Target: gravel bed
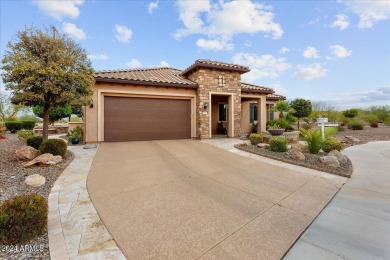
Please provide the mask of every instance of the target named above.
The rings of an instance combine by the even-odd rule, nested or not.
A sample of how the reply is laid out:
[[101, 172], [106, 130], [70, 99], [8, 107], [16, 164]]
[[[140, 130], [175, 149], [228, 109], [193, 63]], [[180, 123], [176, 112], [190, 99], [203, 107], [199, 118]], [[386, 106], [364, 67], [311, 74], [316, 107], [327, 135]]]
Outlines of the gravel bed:
[[[14, 154], [15, 150], [20, 148], [25, 145], [23, 142], [18, 139], [17, 134], [5, 134], [6, 139], [0, 140], [0, 205], [6, 200], [21, 194], [37, 193], [47, 199], [54, 184], [58, 177], [72, 160], [74, 159], [74, 154], [68, 151], [62, 163], [48, 167], [39, 167], [35, 166], [28, 168], [24, 168], [21, 162], [17, 162]], [[28, 243], [29, 246], [35, 247], [35, 251], [30, 249], [24, 245], [0, 245], [0, 259], [50, 259], [48, 239], [47, 233]], [[43, 186], [36, 188], [28, 186], [24, 183], [25, 178], [33, 174], [40, 174], [46, 178], [46, 182]]]
[[361, 144], [363, 144], [372, 141], [390, 141], [390, 126], [381, 126], [377, 128], [373, 128], [368, 126], [365, 126], [363, 130], [355, 130], [345, 129], [344, 131], [340, 131], [337, 138], [341, 139], [345, 137], [346, 136], [351, 136], [356, 138], [359, 139]]
[[305, 160], [300, 161], [293, 160], [288, 157], [286, 152], [274, 152], [268, 149], [260, 148], [255, 145], [239, 145], [234, 146], [241, 150], [260, 155], [269, 158], [300, 166], [317, 170], [349, 178], [352, 173], [352, 163], [348, 158], [347, 163], [340, 164], [340, 167], [335, 168], [330, 166], [323, 165], [320, 160], [320, 157], [326, 155], [326, 153], [320, 153], [316, 155], [305, 152], [303, 152], [305, 156]]

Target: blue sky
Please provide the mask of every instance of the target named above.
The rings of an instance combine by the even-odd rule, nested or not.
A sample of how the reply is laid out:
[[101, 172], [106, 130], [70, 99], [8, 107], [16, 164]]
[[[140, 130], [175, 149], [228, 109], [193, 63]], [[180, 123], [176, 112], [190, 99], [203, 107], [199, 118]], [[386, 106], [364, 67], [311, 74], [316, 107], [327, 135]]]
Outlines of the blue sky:
[[307, 98], [313, 101], [323, 101], [334, 105], [339, 109], [377, 105], [390, 105], [390, 1], [369, 0], [365, 1], [340, 0], [336, 1], [259, 1], [252, 0], [224, 1], [199, 0], [195, 1], [106, 1], [100, 0], [46, 1], [1, 1], [1, 29], [0, 36], [2, 57], [8, 43], [17, 31], [32, 25], [39, 27], [54, 25], [61, 31], [68, 34], [88, 52], [96, 70], [164, 66], [184, 69], [200, 58], [248, 65], [253, 70], [243, 76], [243, 81], [274, 88], [278, 93], [286, 95], [289, 100], [299, 97]]

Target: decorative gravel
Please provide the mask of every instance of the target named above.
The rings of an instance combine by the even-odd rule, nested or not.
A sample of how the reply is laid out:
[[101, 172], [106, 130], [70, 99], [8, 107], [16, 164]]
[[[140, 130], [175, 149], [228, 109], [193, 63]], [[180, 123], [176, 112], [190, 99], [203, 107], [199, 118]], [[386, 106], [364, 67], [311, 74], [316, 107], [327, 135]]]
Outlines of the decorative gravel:
[[367, 126], [364, 127], [363, 130], [355, 130], [345, 129], [344, 131], [340, 131], [338, 135], [338, 137], [341, 141], [345, 136], [352, 136], [360, 140], [360, 144], [363, 144], [372, 141], [390, 141], [390, 126], [386, 126], [382, 125], [377, 128], [374, 128]]
[[[19, 140], [16, 134], [5, 134], [6, 139], [0, 140], [0, 205], [7, 199], [23, 194], [36, 193], [48, 199], [51, 189], [58, 177], [72, 160], [74, 159], [74, 154], [69, 151], [66, 154], [63, 162], [49, 167], [42, 167], [34, 166], [30, 168], [24, 168], [21, 162], [17, 162], [15, 156], [15, 151], [25, 145], [22, 141]], [[48, 238], [46, 233], [26, 245], [0, 245], [0, 259], [50, 259], [49, 250]], [[43, 186], [36, 188], [28, 186], [24, 183], [25, 178], [33, 174], [40, 174], [46, 178], [46, 182]]]
[[239, 145], [234, 146], [241, 150], [260, 155], [269, 158], [276, 160], [282, 161], [288, 163], [305, 167], [337, 175], [346, 177], [350, 177], [352, 173], [352, 163], [348, 158], [347, 163], [340, 164], [340, 167], [335, 168], [330, 166], [323, 165], [321, 162], [320, 157], [326, 155], [326, 153], [320, 153], [315, 155], [305, 152], [303, 152], [305, 156], [305, 160], [301, 161], [292, 160], [288, 157], [286, 152], [274, 152], [268, 149], [260, 148], [255, 145]]

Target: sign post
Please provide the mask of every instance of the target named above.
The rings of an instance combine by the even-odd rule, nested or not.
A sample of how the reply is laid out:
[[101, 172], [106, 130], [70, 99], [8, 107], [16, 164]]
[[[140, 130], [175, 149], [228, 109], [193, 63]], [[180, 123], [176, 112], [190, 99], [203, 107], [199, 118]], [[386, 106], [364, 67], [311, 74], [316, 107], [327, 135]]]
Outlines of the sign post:
[[317, 123], [321, 125], [322, 139], [323, 140], [325, 140], [325, 133], [324, 129], [325, 127], [325, 123], [329, 122], [328, 121], [328, 118], [317, 118]]

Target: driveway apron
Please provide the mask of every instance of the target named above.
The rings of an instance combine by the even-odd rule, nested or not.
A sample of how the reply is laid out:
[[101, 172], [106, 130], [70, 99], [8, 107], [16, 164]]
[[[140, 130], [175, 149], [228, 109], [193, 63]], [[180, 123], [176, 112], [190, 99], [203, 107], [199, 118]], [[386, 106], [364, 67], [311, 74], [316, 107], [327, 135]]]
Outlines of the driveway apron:
[[195, 140], [172, 140], [166, 141], [132, 142], [122, 143], [104, 143], [100, 146], [88, 176], [87, 187], [92, 201], [99, 215], [115, 241], [124, 254], [129, 259], [161, 258], [166, 259], [213, 259], [217, 258], [242, 259], [280, 259], [340, 188], [341, 182], [280, 167], [241, 156]]

